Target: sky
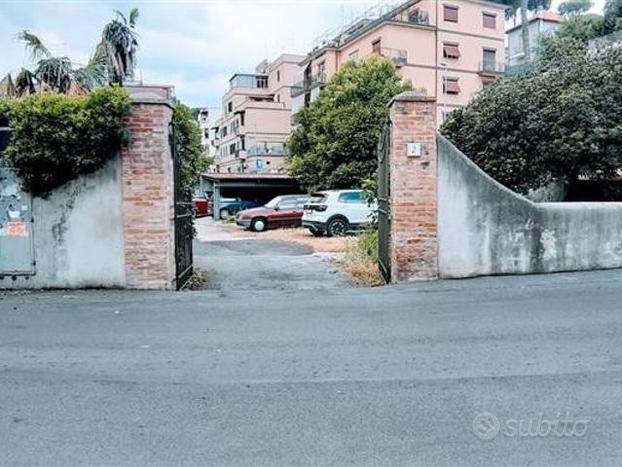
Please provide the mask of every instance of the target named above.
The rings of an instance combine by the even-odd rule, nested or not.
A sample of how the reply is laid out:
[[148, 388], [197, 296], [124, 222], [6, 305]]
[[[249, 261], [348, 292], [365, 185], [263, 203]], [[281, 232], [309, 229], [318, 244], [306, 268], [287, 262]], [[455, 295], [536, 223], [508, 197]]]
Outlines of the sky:
[[[307, 54], [318, 37], [349, 22], [380, 1], [364, 0], [146, 0], [138, 1], [116, 0], [0, 0], [0, 76], [29, 64], [22, 45], [16, 38], [17, 32], [26, 29], [37, 34], [54, 54], [66, 55], [75, 63], [86, 63], [100, 37], [104, 24], [114, 16], [114, 8], [126, 13], [134, 6], [141, 10], [137, 28], [140, 38], [140, 48], [138, 54], [138, 74], [146, 84], [173, 84], [178, 97], [190, 106], [217, 108], [231, 76], [234, 72], [253, 72], [255, 65], [265, 58], [272, 59], [285, 52]], [[604, 0], [596, 0], [593, 10], [601, 13]], [[560, 0], [553, 2], [554, 9]]]

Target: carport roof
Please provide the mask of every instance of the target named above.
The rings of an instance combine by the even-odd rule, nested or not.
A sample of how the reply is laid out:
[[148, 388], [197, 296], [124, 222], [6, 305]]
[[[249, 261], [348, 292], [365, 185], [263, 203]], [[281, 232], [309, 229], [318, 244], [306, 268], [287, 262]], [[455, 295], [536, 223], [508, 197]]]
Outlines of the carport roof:
[[227, 181], [250, 180], [290, 180], [294, 181], [295, 179], [285, 174], [238, 174], [228, 173], [205, 173], [201, 175], [205, 179], [217, 181]]
[[206, 183], [223, 188], [273, 188], [286, 187], [299, 188], [299, 184], [298, 180], [285, 174], [242, 174], [220, 173], [205, 173], [201, 176]]

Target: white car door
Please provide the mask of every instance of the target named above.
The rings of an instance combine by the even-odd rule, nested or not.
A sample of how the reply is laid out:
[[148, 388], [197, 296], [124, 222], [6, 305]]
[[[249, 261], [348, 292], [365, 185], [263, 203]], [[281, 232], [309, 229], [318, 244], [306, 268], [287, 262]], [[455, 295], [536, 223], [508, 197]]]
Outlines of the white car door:
[[359, 191], [342, 192], [338, 200], [343, 213], [348, 219], [351, 224], [360, 224], [369, 222], [370, 218], [371, 210], [368, 206], [365, 198], [363, 192]]

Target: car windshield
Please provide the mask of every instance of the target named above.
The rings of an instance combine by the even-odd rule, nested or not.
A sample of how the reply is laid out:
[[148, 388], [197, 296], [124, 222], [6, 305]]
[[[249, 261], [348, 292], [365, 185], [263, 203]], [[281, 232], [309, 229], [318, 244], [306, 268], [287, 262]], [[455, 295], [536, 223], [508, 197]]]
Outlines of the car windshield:
[[274, 209], [279, 203], [281, 201], [282, 197], [276, 197], [271, 200], [264, 206], [267, 208]]

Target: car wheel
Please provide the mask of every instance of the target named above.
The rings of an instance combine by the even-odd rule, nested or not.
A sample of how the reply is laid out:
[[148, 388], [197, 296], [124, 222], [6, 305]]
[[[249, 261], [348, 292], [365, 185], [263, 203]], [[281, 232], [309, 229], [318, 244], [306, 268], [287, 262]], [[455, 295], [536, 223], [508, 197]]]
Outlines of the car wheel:
[[225, 208], [220, 210], [220, 218], [229, 218], [231, 215], [230, 211], [227, 209]]
[[260, 232], [265, 230], [267, 226], [267, 223], [265, 219], [261, 218], [257, 218], [252, 220], [250, 227], [252, 231]]
[[336, 217], [329, 222], [326, 229], [326, 232], [329, 237], [336, 236], [345, 236], [349, 230], [348, 221], [344, 218], [340, 217]]

